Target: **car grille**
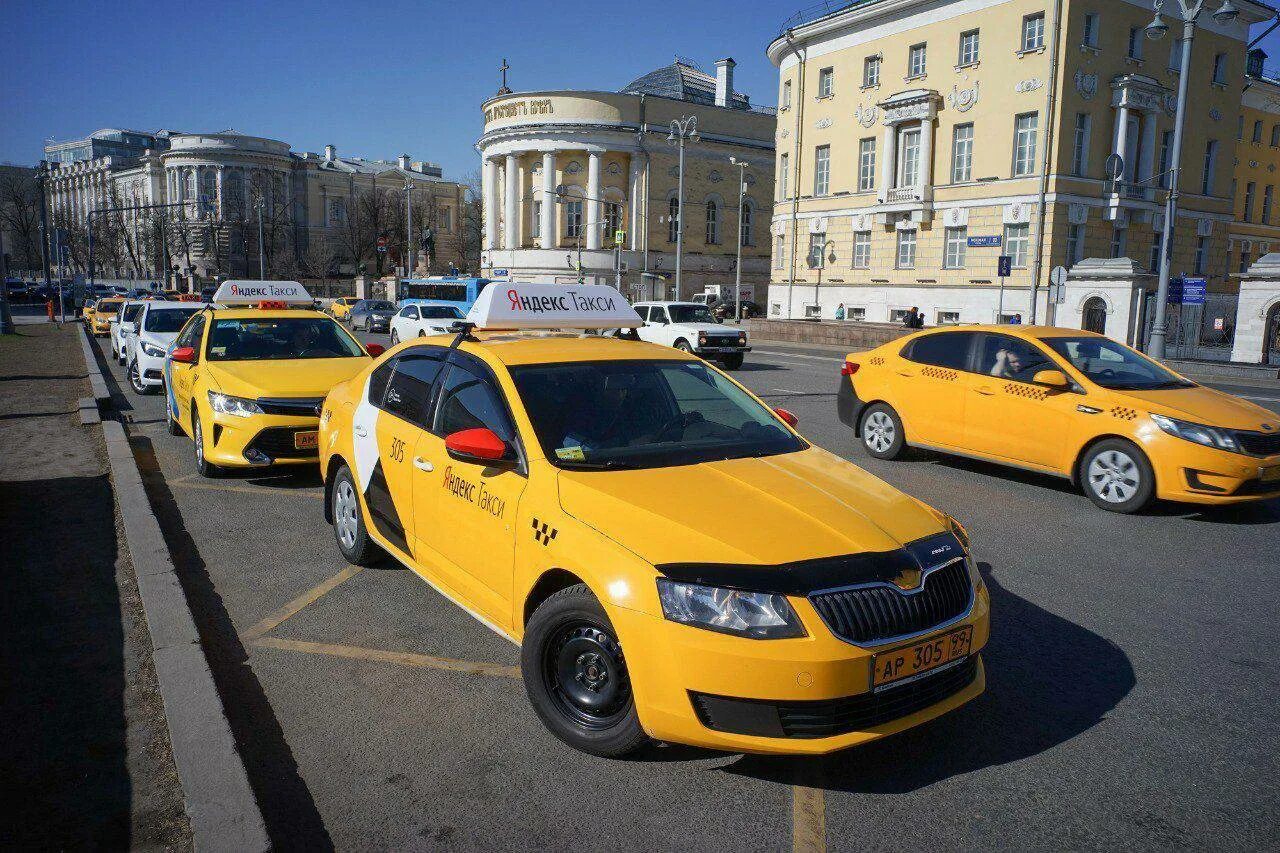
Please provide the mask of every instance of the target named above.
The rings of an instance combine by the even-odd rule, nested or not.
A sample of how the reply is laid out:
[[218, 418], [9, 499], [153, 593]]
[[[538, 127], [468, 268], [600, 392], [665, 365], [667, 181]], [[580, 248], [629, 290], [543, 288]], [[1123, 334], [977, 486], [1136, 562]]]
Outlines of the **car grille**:
[[927, 573], [922, 588], [908, 591], [881, 584], [844, 590], [814, 593], [809, 600], [828, 627], [840, 638], [853, 644], [872, 644], [928, 631], [960, 616], [970, 608], [973, 590], [964, 560], [960, 559]]
[[1246, 453], [1257, 456], [1268, 456], [1280, 453], [1280, 433], [1275, 434], [1249, 431], [1236, 431], [1235, 436], [1240, 446]]
[[255, 401], [265, 414], [293, 416], [317, 416], [317, 407], [324, 401], [323, 396], [313, 398], [260, 398]]
[[809, 739], [828, 737], [871, 729], [929, 708], [971, 685], [977, 674], [978, 655], [972, 655], [961, 662], [902, 685], [839, 699], [811, 701], [768, 701], [736, 699], [705, 694], [690, 693], [694, 709], [703, 725], [714, 730], [747, 735]]
[[718, 337], [710, 336], [706, 338], [706, 346], [723, 347], [737, 347], [743, 344], [737, 336], [730, 337], [724, 336]]
[[297, 449], [294, 445], [294, 435], [298, 432], [314, 431], [315, 426], [299, 428], [283, 427], [272, 427], [264, 429], [258, 433], [246, 448], [245, 454], [248, 458], [250, 450], [255, 450], [271, 459], [306, 458], [318, 456], [318, 449]]

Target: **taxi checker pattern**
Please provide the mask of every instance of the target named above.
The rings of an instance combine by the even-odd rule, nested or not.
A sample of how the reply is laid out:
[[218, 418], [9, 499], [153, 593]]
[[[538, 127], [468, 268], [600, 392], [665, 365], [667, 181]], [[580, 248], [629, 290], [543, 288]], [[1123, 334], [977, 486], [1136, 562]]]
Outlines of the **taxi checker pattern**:
[[546, 522], [541, 522], [536, 518], [532, 518], [532, 527], [534, 531], [534, 538], [545, 546], [550, 544], [557, 536], [558, 530], [549, 526]]

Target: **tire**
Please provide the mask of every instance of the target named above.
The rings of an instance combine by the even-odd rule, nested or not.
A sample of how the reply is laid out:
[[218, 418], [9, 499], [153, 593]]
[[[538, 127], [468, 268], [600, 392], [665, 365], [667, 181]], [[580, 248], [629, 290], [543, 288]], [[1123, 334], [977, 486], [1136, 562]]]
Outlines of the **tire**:
[[153, 389], [142, 382], [140, 372], [136, 360], [130, 363], [126, 371], [128, 382], [133, 391], [139, 395], [148, 395], [152, 393]]
[[349, 467], [343, 464], [335, 475], [329, 498], [336, 544], [343, 557], [351, 564], [366, 567], [376, 563], [383, 557], [383, 550], [369, 537], [366, 529], [355, 479]]
[[400, 342], [397, 330], [392, 330], [390, 338], [390, 343], [392, 347], [396, 346]]
[[685, 339], [678, 339], [674, 346], [676, 349], [686, 353], [693, 354], [693, 348]]
[[184, 436], [186, 435], [179, 421], [173, 417], [168, 401], [166, 399], [166, 428], [169, 435], [174, 436]]
[[874, 458], [885, 460], [893, 460], [901, 457], [906, 447], [905, 434], [900, 418], [893, 408], [883, 403], [877, 403], [867, 408], [862, 417], [859, 433], [865, 451]]
[[202, 477], [211, 479], [220, 477], [223, 469], [205, 458], [203, 428], [197, 408], [193, 405], [191, 414], [192, 422], [192, 435], [194, 454], [195, 468], [198, 474]]
[[1094, 445], [1081, 459], [1078, 474], [1079, 483], [1086, 496], [1102, 509], [1123, 514], [1131, 514], [1139, 511], [1151, 503], [1155, 492], [1155, 473], [1145, 454], [1134, 443], [1121, 439], [1106, 439]]
[[586, 585], [578, 584], [556, 592], [541, 603], [530, 618], [521, 649], [521, 670], [527, 693], [536, 713], [551, 733], [575, 749], [600, 757], [616, 758], [628, 755], [650, 743], [640, 724], [620, 644], [605, 611]]
[[725, 356], [721, 363], [726, 370], [732, 371], [741, 368], [744, 362], [745, 355], [741, 354]]

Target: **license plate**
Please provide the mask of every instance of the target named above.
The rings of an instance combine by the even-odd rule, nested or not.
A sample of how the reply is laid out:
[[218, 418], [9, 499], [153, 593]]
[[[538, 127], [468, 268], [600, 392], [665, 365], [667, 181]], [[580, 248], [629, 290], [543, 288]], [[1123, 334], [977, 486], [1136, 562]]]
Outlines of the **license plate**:
[[295, 432], [294, 439], [295, 449], [314, 449], [318, 448], [318, 431], [309, 431], [301, 432]]
[[1272, 467], [1262, 469], [1261, 476], [1261, 481], [1267, 483], [1280, 481], [1280, 466], [1274, 466]]
[[872, 687], [876, 688], [900, 682], [931, 671], [970, 655], [973, 627], [966, 626], [941, 636], [891, 651], [878, 654], [873, 658], [873, 670]]

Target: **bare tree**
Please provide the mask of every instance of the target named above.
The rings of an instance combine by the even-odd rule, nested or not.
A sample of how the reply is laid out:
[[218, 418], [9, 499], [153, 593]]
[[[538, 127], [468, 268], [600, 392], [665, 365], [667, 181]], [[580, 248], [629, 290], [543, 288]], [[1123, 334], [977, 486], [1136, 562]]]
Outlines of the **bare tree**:
[[36, 270], [42, 266], [39, 221], [39, 183], [34, 170], [21, 167], [0, 166], [0, 227], [5, 233], [5, 250], [11, 258], [10, 269]]
[[300, 255], [300, 266], [305, 275], [310, 278], [328, 279], [333, 273], [335, 265], [338, 259], [338, 249], [333, 239], [327, 236], [317, 234], [312, 236], [309, 241], [306, 250]]
[[465, 191], [460, 219], [463, 266], [474, 274], [478, 274], [481, 263], [481, 255], [484, 231], [482, 201], [482, 179], [480, 170], [473, 170], [464, 179]]

